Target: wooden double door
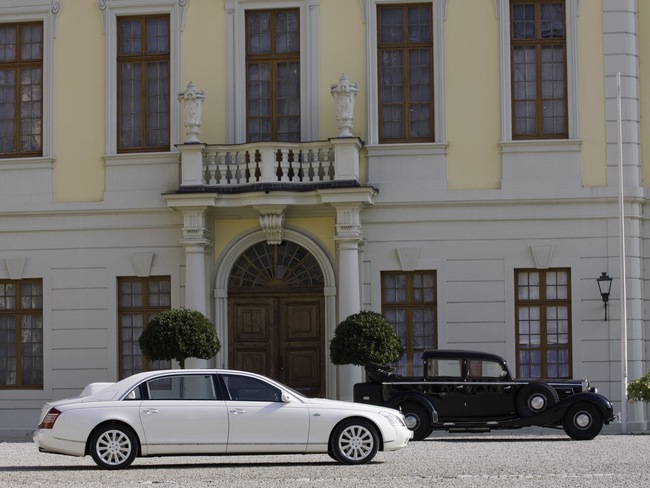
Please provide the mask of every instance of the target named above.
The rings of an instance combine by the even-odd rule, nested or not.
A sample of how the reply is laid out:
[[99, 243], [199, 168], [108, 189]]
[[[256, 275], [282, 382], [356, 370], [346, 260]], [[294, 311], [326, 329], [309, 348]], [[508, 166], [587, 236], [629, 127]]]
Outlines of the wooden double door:
[[228, 340], [230, 368], [258, 373], [277, 380], [311, 397], [325, 397], [325, 389], [324, 299], [322, 294], [286, 294], [278, 295], [245, 293], [229, 295], [229, 327]]

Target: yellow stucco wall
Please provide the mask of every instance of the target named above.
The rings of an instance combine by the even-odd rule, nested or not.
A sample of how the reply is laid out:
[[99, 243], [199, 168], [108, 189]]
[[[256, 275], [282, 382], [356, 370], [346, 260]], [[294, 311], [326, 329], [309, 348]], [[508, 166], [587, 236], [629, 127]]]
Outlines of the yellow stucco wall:
[[57, 33], [53, 43], [54, 50], [53, 63], [53, 151], [55, 159], [54, 169], [54, 194], [57, 201], [98, 201], [102, 199], [104, 187], [104, 162], [102, 158], [104, 151], [105, 117], [105, 68], [104, 59], [105, 47], [100, 13], [97, 3], [84, 0], [67, 1], [58, 18]]
[[319, 41], [320, 45], [320, 96], [321, 100], [319, 125], [322, 139], [335, 137], [339, 132], [334, 101], [330, 92], [330, 85], [338, 83], [341, 74], [345, 73], [352, 82], [358, 84], [360, 89], [355, 104], [352, 133], [363, 140], [367, 139], [367, 124], [366, 115], [367, 111], [366, 44], [366, 33], [361, 6], [361, 2], [348, 0], [327, 0], [320, 3]]
[[186, 28], [182, 31], [181, 46], [181, 72], [180, 87], [183, 91], [189, 82], [193, 81], [199, 90], [203, 90], [206, 96], [202, 112], [201, 140], [210, 143], [227, 143], [227, 85], [226, 73], [227, 67], [227, 46], [226, 13], [223, 1], [190, 2], [186, 12], [185, 21]]
[[578, 20], [578, 36], [577, 40], [579, 77], [578, 87], [580, 103], [579, 107], [580, 125], [582, 180], [584, 186], [607, 186], [606, 136], [605, 113], [605, 91], [604, 68], [602, 0], [589, 1], [580, 3], [580, 10]]
[[491, 189], [500, 187], [501, 169], [499, 148], [500, 132], [499, 26], [493, 1], [472, 2], [472, 9], [467, 9], [463, 2], [448, 2], [445, 26], [445, 103], [448, 148], [447, 171], [449, 189]]
[[[462, 2], [448, 2], [445, 24], [445, 95], [447, 139], [449, 143], [447, 174], [450, 189], [498, 189], [501, 177], [501, 166], [499, 149], [500, 129], [499, 25], [493, 1], [475, 1], [471, 10]], [[97, 4], [86, 0], [69, 0], [58, 17], [57, 36], [54, 41], [54, 154], [55, 158], [54, 189], [56, 201], [96, 201], [102, 199], [104, 187], [105, 109], [105, 37]], [[365, 140], [367, 123], [366, 31], [360, 2], [346, 0], [329, 0], [321, 2], [319, 10], [320, 77], [319, 92], [320, 114], [320, 138], [334, 137], [338, 132], [334, 103], [329, 92], [331, 86], [344, 71], [361, 89], [356, 101], [353, 133]], [[181, 42], [181, 90], [191, 80], [206, 92], [207, 98], [204, 104], [201, 139], [213, 143], [225, 142], [227, 138], [226, 35], [226, 13], [223, 2], [195, 1], [187, 8]], [[580, 3], [578, 22], [578, 46], [581, 154], [584, 184], [588, 186], [606, 185], [605, 117], [602, 34], [602, 0]], [[641, 77], [647, 69], [647, 54], [641, 42]], [[639, 24], [650, 22], [648, 11], [640, 6]], [[644, 180], [650, 179], [650, 170], [644, 166]], [[641, 29], [640, 41], [648, 35]]]
[[[334, 239], [335, 227], [335, 217], [319, 217], [317, 218], [290, 218], [286, 220], [285, 227], [290, 227], [298, 229], [302, 232], [312, 236], [332, 257], [335, 256], [335, 243]], [[216, 261], [228, 247], [232, 245], [234, 239], [240, 236], [259, 229], [260, 227], [258, 219], [217, 219], [214, 223], [214, 254]]]

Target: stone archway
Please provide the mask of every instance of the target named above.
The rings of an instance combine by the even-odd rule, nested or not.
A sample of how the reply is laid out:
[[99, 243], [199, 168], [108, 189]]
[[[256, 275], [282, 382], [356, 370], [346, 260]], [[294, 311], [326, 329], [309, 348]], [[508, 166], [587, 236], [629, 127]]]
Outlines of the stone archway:
[[228, 367], [260, 373], [282, 382], [310, 396], [325, 396], [325, 360], [323, 274], [314, 256], [301, 246], [289, 240], [277, 245], [271, 245], [261, 241], [244, 251], [232, 268], [228, 285], [228, 344], [229, 356]]
[[[325, 388], [322, 394], [326, 396], [336, 395], [337, 387], [336, 367], [329, 362], [329, 343], [336, 325], [336, 290], [334, 269], [332, 265], [333, 257], [307, 235], [290, 228], [284, 228], [284, 242], [296, 244], [308, 252], [322, 273], [322, 285], [318, 299], [322, 304], [321, 324], [322, 336], [321, 340], [322, 350], [321, 369], [324, 373]], [[237, 262], [247, 250], [266, 240], [266, 235], [260, 230], [235, 237], [217, 261], [215, 285], [215, 317], [218, 335], [222, 340], [223, 347], [217, 358], [217, 367], [227, 367], [231, 364], [230, 337], [229, 331], [231, 313], [229, 303], [232, 297], [241, 298], [241, 290], [228, 288]], [[295, 307], [288, 313], [308, 314], [303, 304], [299, 303], [306, 296], [288, 297], [282, 305], [278, 301], [274, 306], [286, 309], [286, 302]], [[260, 305], [261, 299], [259, 295], [250, 298], [248, 303]], [[272, 293], [274, 287], [268, 286], [266, 292], [269, 297], [278, 298], [278, 293]]]

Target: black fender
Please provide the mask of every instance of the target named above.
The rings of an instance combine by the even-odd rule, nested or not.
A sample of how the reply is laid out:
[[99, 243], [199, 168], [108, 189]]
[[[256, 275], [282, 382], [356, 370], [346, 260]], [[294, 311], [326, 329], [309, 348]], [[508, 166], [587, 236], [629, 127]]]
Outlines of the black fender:
[[511, 424], [519, 426], [540, 426], [557, 424], [561, 421], [567, 409], [571, 406], [577, 403], [584, 402], [592, 404], [598, 407], [602, 411], [604, 423], [607, 424], [614, 419], [613, 408], [611, 402], [606, 398], [599, 394], [591, 392], [581, 392], [562, 399], [542, 412], [531, 416], [510, 421], [503, 422], [502, 425], [506, 425]]
[[400, 410], [400, 405], [409, 402], [414, 402], [423, 406], [429, 414], [432, 425], [438, 423], [438, 414], [436, 408], [430, 400], [425, 394], [415, 391], [407, 391], [391, 397], [389, 401], [385, 403], [385, 406], [399, 410]]

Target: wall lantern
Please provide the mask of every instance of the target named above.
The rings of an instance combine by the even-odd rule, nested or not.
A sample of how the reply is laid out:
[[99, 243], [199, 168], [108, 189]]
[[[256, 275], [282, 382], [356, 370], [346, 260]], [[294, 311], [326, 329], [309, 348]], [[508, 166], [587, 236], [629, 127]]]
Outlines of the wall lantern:
[[598, 285], [602, 300], [604, 304], [605, 310], [605, 320], [609, 319], [608, 318], [607, 313], [607, 309], [610, 292], [613, 279], [605, 272], [602, 272], [600, 277], [596, 280]]

